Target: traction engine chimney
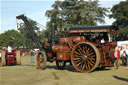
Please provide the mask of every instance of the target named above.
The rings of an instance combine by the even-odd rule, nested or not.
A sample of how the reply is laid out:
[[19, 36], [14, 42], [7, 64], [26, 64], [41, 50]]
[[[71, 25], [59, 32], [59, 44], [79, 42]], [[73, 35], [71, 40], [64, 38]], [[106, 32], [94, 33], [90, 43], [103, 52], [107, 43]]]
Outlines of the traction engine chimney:
[[55, 28], [55, 23], [52, 23], [51, 32], [51, 40], [52, 44], [54, 44], [55, 38], [55, 32], [56, 26]]

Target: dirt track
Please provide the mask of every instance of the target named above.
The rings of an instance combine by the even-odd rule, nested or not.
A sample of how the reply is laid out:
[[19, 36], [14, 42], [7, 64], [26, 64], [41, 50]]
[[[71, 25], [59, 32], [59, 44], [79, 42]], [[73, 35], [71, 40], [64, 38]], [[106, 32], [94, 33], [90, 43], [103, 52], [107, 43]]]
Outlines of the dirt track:
[[128, 85], [128, 71], [124, 69], [126, 68], [122, 66], [117, 70], [113, 68], [115, 67], [109, 68], [107, 68], [103, 70], [99, 69], [98, 69], [91, 73], [82, 73], [76, 72], [74, 68], [72, 66], [68, 65], [65, 69], [66, 70], [58, 70], [55, 65], [55, 63], [50, 64], [49, 62], [48, 65], [46, 69], [44, 70], [42, 70], [36, 69], [36, 67], [35, 63], [33, 64], [30, 63], [30, 59], [28, 55], [27, 57], [22, 57], [22, 65], [20, 66], [12, 66], [0, 67], [0, 85]]

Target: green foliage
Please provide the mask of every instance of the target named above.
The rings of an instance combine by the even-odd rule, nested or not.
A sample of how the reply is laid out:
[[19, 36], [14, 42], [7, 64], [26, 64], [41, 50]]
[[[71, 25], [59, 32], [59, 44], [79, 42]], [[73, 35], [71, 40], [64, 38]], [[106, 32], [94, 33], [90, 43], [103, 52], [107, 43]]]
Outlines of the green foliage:
[[46, 16], [51, 20], [47, 23], [47, 27], [48, 29], [46, 30], [51, 30], [48, 28], [50, 28], [52, 23], [55, 23], [57, 27], [58, 32], [57, 33], [63, 32], [64, 29], [66, 29], [71, 26], [82, 25], [80, 26], [85, 25], [83, 26], [92, 25], [97, 25], [97, 22], [102, 23], [104, 23], [104, 17], [106, 16], [106, 12], [107, 12], [109, 11], [105, 8], [101, 7], [99, 7], [98, 0], [90, 1], [76, 0], [72, 0], [58, 1], [58, 0], [52, 5], [53, 9], [49, 10], [46, 11]]
[[3, 47], [7, 47], [9, 45], [13, 46], [17, 46], [17, 47], [25, 45], [25, 41], [23, 35], [18, 32], [14, 30], [9, 30], [4, 33], [0, 34], [0, 47], [2, 48]]
[[[19, 30], [21, 34], [23, 34], [25, 41], [25, 46], [30, 47], [28, 48], [32, 48], [37, 47], [37, 46], [33, 40], [32, 39], [31, 34], [27, 29], [26, 25], [23, 23], [24, 24], [20, 24], [20, 28], [17, 29]], [[30, 24], [33, 26], [35, 32], [38, 34], [39, 30], [39, 28], [37, 26], [37, 22], [29, 19]]]
[[128, 40], [128, 27], [124, 28], [120, 28], [120, 33], [117, 39], [117, 40], [121, 41], [126, 40]]
[[[5, 47], [7, 47], [9, 45], [19, 47], [20, 46], [24, 46], [28, 48], [33, 48], [37, 46], [32, 40], [31, 35], [29, 31], [28, 32], [25, 24], [21, 24], [19, 30], [18, 28], [19, 32], [14, 30], [9, 30], [4, 33], [0, 34], [0, 48]], [[37, 34], [38, 32], [39, 34], [39, 28], [37, 27], [37, 23], [35, 21], [29, 20], [29, 21], [33, 27]]]
[[114, 18], [116, 21], [112, 24], [122, 27], [128, 27], [128, 0], [124, 1], [122, 1], [118, 4], [113, 6], [111, 10], [112, 14], [111, 13], [110, 18]]

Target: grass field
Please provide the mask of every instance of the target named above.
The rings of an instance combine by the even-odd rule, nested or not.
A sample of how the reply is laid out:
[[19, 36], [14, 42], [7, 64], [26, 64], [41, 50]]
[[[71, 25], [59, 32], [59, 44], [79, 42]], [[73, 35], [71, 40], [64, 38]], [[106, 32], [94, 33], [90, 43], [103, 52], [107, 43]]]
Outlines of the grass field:
[[120, 66], [118, 70], [117, 70], [113, 67], [110, 68], [110, 67], [103, 70], [96, 69], [94, 72], [88, 73], [82, 73], [75, 71], [75, 69], [71, 66], [70, 65], [66, 66], [65, 70], [58, 70], [55, 65], [55, 63], [46, 63], [48, 64], [46, 69], [44, 70], [42, 70], [36, 69], [36, 64], [34, 63], [31, 64], [30, 61], [30, 56], [24, 56], [26, 57], [22, 57], [22, 65], [12, 66], [10, 66], [0, 67], [0, 85], [128, 85], [128, 71], [127, 69], [126, 71], [124, 66]]

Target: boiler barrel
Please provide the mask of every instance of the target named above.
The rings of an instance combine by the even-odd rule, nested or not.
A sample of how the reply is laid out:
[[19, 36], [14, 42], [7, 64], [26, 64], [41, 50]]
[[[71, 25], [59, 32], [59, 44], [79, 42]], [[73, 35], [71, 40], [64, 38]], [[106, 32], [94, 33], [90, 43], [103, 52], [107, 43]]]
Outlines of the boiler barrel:
[[52, 48], [52, 49], [54, 53], [59, 52], [70, 52], [70, 48], [66, 45], [54, 45]]

